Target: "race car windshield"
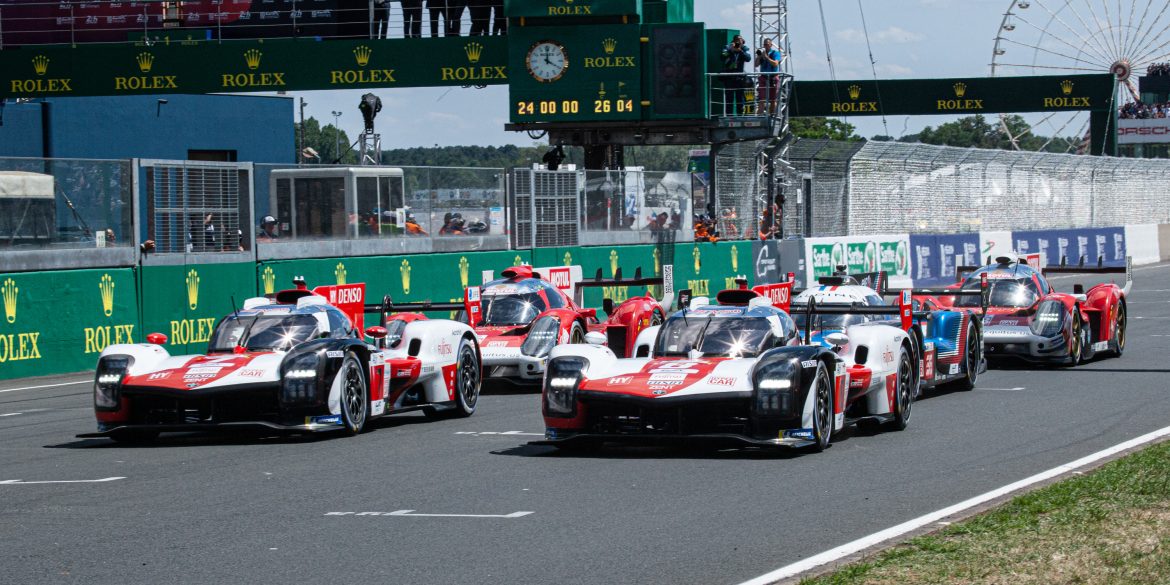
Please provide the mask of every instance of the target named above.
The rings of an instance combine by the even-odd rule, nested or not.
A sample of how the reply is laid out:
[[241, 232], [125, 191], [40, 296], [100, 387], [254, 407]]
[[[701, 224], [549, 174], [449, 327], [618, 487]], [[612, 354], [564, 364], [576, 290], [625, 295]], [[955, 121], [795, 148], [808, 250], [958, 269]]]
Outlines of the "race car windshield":
[[[990, 295], [989, 306], [1020, 308], [1032, 306], [1038, 299], [1037, 291], [1031, 281], [1007, 280], [989, 280]], [[981, 307], [981, 300], [979, 296], [971, 295], [967, 296], [955, 297], [954, 307]], [[967, 289], [978, 289], [980, 285], [979, 279], [969, 279], [963, 283], [962, 288]]]
[[216, 329], [209, 344], [209, 352], [233, 351], [243, 338], [248, 351], [286, 351], [299, 344], [315, 337], [318, 330], [318, 321], [312, 315], [284, 315], [239, 316], [231, 315], [224, 319]]
[[690, 349], [697, 349], [703, 356], [720, 357], [753, 357], [771, 347], [772, 326], [765, 318], [725, 318], [697, 315], [672, 318], [663, 326], [658, 338], [656, 355], [667, 356], [687, 356]]
[[[890, 315], [871, 315], [861, 314], [829, 315], [813, 314], [811, 320], [812, 324], [811, 331], [822, 331], [843, 330], [848, 327], [872, 321], [889, 319]], [[802, 306], [793, 305], [791, 314], [799, 330], [806, 330], [809, 321], [807, 313]]]
[[537, 293], [523, 293], [519, 294], [494, 295], [485, 294], [482, 298], [483, 323], [487, 325], [524, 325], [530, 323], [541, 313], [547, 309], [547, 305]]

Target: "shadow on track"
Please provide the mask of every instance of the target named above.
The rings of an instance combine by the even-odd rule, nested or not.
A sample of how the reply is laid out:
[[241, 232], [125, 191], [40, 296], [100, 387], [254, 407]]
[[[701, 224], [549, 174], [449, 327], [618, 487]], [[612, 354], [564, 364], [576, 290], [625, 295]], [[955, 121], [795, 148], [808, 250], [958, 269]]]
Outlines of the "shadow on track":
[[283, 433], [260, 429], [237, 429], [201, 432], [175, 432], [165, 433], [154, 439], [140, 443], [115, 441], [109, 438], [95, 438], [79, 439], [64, 443], [44, 445], [47, 449], [94, 449], [113, 448], [136, 449], [225, 446], [232, 445], [246, 446], [265, 444], [279, 445], [285, 444], [313, 443], [335, 439], [355, 439], [375, 432], [392, 430], [399, 427], [436, 422], [419, 414], [415, 416], [406, 413], [400, 416], [392, 416], [368, 422], [365, 431], [358, 437], [349, 437], [339, 430], [310, 433], [287, 432]]
[[523, 444], [515, 447], [489, 452], [494, 455], [535, 458], [566, 459], [634, 459], [657, 460], [687, 459], [726, 460], [789, 460], [811, 455], [831, 456], [833, 445], [847, 441], [854, 436], [866, 436], [883, 432], [859, 428], [851, 424], [834, 436], [826, 454], [819, 454], [803, 449], [776, 446], [775, 448], [734, 446], [721, 442], [697, 441], [686, 441], [645, 445], [612, 443], [596, 444], [565, 449], [547, 445]]

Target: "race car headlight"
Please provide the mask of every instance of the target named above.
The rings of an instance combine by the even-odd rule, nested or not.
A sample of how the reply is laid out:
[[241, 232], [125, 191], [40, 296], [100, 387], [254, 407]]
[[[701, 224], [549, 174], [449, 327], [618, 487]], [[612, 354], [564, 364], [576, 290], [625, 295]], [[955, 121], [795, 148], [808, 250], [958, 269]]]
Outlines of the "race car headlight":
[[117, 411], [120, 405], [120, 390], [123, 381], [133, 360], [131, 356], [120, 355], [102, 357], [99, 361], [95, 375], [94, 394], [95, 409], [106, 411]]
[[548, 316], [540, 319], [534, 323], [521, 347], [521, 353], [527, 356], [536, 357], [546, 357], [556, 344], [560, 328], [560, 322], [556, 317]]
[[785, 358], [761, 362], [757, 367], [753, 376], [754, 387], [753, 398], [753, 410], [758, 416], [786, 416], [792, 413], [796, 391], [799, 387], [800, 368], [792, 359]]
[[570, 418], [576, 415], [577, 392], [588, 364], [586, 359], [578, 357], [559, 357], [550, 362], [546, 371], [544, 390], [544, 414], [550, 416]]
[[1061, 330], [1063, 326], [1064, 307], [1060, 301], [1054, 300], [1048, 300], [1041, 303], [1030, 325], [1032, 333], [1037, 336], [1050, 337], [1057, 335]]
[[285, 360], [281, 367], [281, 384], [282, 403], [303, 403], [312, 401], [315, 397], [317, 384], [320, 379], [319, 373], [320, 361], [319, 355], [315, 351], [294, 356]]

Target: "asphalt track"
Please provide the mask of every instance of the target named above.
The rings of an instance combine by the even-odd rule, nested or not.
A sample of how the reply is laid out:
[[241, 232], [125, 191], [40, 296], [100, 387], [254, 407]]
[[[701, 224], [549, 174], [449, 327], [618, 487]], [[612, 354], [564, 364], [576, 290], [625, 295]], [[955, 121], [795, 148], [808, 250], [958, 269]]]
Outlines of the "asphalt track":
[[[610, 450], [588, 455], [569, 455], [525, 444], [542, 432], [538, 395], [494, 394], [482, 397], [479, 412], [469, 419], [428, 422], [418, 414], [385, 419], [360, 437], [175, 436], [150, 447], [125, 447], [106, 440], [79, 440], [73, 435], [94, 430], [90, 376], [77, 375], [0, 383], [0, 583], [287, 583], [291, 582], [713, 584], [739, 582], [1170, 424], [1166, 352], [1170, 344], [1170, 265], [1139, 268], [1131, 299], [1128, 349], [1124, 358], [1099, 360], [1075, 369], [1024, 368], [992, 371], [981, 377], [976, 391], [934, 394], [916, 403], [909, 429], [895, 433], [846, 432], [823, 454], [748, 451]], [[95, 483], [27, 483], [104, 479]], [[1060, 279], [1058, 289], [1070, 290], [1072, 279]]]

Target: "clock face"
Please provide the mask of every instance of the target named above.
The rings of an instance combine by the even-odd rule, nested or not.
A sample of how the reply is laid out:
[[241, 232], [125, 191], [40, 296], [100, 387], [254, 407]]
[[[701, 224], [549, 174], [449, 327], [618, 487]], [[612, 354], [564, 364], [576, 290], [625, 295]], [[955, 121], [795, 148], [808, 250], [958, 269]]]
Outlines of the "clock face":
[[527, 56], [527, 67], [530, 74], [537, 80], [541, 82], [552, 82], [561, 78], [568, 66], [568, 59], [566, 49], [559, 44], [551, 41], [540, 41], [533, 45]]

